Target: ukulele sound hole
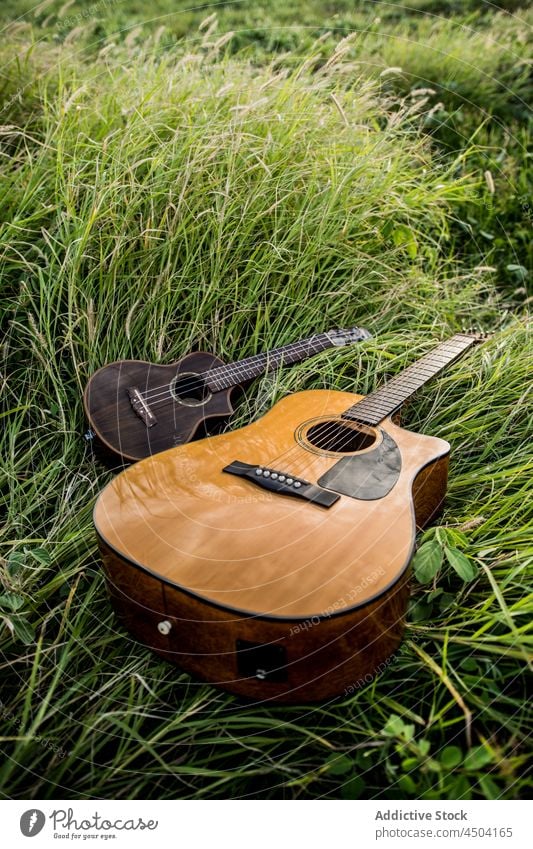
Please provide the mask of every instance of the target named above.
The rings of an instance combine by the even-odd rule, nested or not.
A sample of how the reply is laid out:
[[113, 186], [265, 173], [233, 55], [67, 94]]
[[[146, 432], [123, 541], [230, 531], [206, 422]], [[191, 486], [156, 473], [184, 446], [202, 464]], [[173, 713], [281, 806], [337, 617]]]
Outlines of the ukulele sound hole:
[[305, 435], [305, 441], [315, 448], [332, 453], [352, 453], [361, 451], [370, 447], [376, 442], [377, 436], [374, 430], [360, 425], [356, 426], [350, 425], [338, 420], [326, 419], [313, 424], [307, 431]]
[[211, 398], [211, 394], [202, 377], [194, 373], [188, 373], [182, 372], [175, 376], [170, 385], [170, 390], [174, 400], [183, 405], [188, 406], [200, 406], [204, 404]]

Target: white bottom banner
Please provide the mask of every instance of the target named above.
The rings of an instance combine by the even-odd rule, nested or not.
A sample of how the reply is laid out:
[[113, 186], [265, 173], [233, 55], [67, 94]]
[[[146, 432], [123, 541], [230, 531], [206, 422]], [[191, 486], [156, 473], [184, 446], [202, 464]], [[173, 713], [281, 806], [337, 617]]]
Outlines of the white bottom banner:
[[330, 847], [336, 844], [343, 849], [406, 847], [410, 849], [478, 847], [505, 849], [529, 849], [533, 844], [531, 826], [526, 821], [527, 802], [513, 801], [444, 802], [306, 801], [123, 801], [12, 801], [2, 801], [2, 845], [6, 847], [30, 847], [35, 848], [81, 845], [128, 847], [228, 847], [235, 849], [278, 849], [295, 846]]

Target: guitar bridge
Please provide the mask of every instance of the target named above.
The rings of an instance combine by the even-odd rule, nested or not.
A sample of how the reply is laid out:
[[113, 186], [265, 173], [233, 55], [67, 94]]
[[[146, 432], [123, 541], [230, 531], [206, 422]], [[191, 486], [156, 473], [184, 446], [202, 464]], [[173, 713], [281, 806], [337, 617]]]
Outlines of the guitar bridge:
[[313, 484], [298, 477], [293, 476], [288, 473], [261, 466], [257, 466], [239, 461], [234, 461], [223, 469], [224, 472], [243, 477], [258, 486], [273, 492], [303, 499], [328, 509], [339, 500], [340, 495]]
[[137, 415], [144, 423], [146, 427], [151, 428], [157, 423], [157, 419], [142, 396], [139, 389], [136, 387], [129, 387], [127, 390], [131, 405], [134, 411]]

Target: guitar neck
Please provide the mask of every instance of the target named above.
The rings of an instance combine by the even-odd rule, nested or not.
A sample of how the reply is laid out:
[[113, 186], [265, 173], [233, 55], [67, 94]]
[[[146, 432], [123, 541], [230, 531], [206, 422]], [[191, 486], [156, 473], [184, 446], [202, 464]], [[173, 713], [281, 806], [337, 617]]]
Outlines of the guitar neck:
[[326, 333], [320, 333], [303, 340], [257, 355], [213, 369], [207, 374], [206, 382], [211, 391], [220, 391], [245, 382], [258, 376], [277, 369], [282, 366], [300, 362], [334, 345]]
[[443, 343], [386, 383], [379, 389], [367, 396], [344, 412], [342, 417], [369, 425], [376, 425], [388, 416], [395, 412], [405, 401], [426, 383], [448, 365], [458, 358], [474, 344], [478, 341], [476, 337], [465, 334], [457, 334], [449, 340]]

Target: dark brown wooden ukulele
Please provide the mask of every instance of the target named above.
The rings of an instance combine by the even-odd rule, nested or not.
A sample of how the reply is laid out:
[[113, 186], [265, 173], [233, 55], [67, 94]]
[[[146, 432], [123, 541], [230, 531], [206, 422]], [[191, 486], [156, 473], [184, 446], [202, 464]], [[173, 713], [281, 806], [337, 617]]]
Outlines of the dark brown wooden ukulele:
[[424, 527], [439, 511], [446, 492], [449, 443], [439, 438], [407, 431], [394, 422], [394, 413], [415, 391], [474, 344], [476, 337], [458, 333], [366, 397], [328, 390], [301, 391], [279, 401], [265, 416], [248, 426], [158, 454], [130, 467], [108, 484], [95, 504], [94, 519], [113, 601], [129, 630], [157, 652], [198, 677], [252, 698], [301, 702], [334, 696], [374, 673], [399, 645], [409, 591], [407, 581], [417, 528]]
[[346, 346], [369, 338], [371, 334], [363, 328], [356, 327], [349, 329], [335, 329], [226, 365], [218, 356], [201, 352], [190, 353], [177, 362], [169, 365], [158, 365], [143, 361], [125, 360], [105, 365], [91, 377], [84, 393], [84, 404], [87, 418], [93, 433], [106, 449], [126, 462], [135, 461], [206, 435], [207, 424], [223, 420], [234, 412], [231, 401], [234, 390], [258, 376], [285, 365], [300, 362], [328, 348]]

